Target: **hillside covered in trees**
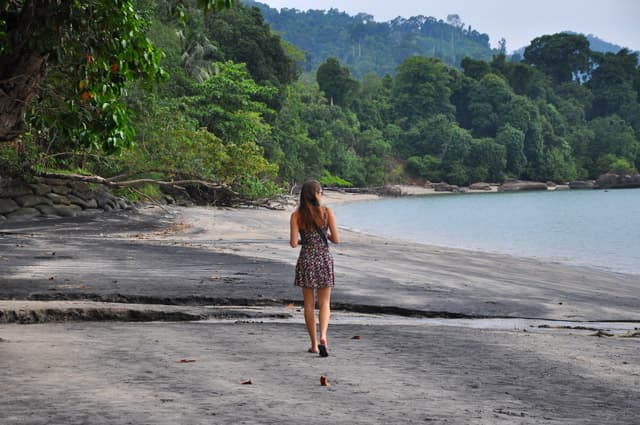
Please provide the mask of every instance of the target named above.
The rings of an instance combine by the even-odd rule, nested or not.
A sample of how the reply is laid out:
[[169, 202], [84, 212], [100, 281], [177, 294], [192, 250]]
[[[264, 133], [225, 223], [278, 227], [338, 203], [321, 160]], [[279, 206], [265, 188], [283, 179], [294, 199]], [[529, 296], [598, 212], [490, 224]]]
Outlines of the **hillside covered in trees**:
[[314, 70], [329, 57], [334, 57], [349, 68], [352, 75], [359, 79], [369, 72], [374, 72], [381, 76], [395, 73], [397, 66], [410, 56], [426, 56], [439, 58], [447, 65], [458, 68], [462, 59], [467, 56], [474, 59], [490, 60], [493, 54], [500, 53], [490, 48], [488, 35], [479, 32], [462, 22], [458, 15], [449, 15], [446, 22], [432, 17], [420, 16], [405, 18], [398, 17], [388, 22], [376, 22], [372, 16], [363, 12], [353, 17], [334, 8], [328, 11], [320, 10], [274, 9], [265, 4], [248, 0], [244, 4], [258, 7], [273, 30], [289, 42], [304, 50], [306, 57], [304, 67], [306, 71]]
[[[298, 79], [309, 53], [280, 38], [266, 22], [260, 9], [240, 4], [205, 15], [197, 1], [124, 1], [137, 13], [117, 19], [135, 19], [135, 29], [144, 37], [128, 45], [118, 31], [136, 35], [129, 26], [115, 26], [110, 33], [99, 33], [119, 43], [95, 45], [96, 37], [79, 37], [49, 58], [49, 70], [26, 109], [19, 137], [6, 137], [0, 145], [1, 175], [20, 175], [62, 170], [97, 174], [114, 180], [148, 178], [166, 181], [190, 179], [224, 184], [250, 197], [267, 196], [309, 177], [320, 178], [326, 184], [359, 186], [430, 180], [462, 185], [480, 181], [500, 182], [507, 178], [562, 182], [596, 177], [612, 169], [634, 173], [640, 165], [640, 73], [637, 54], [624, 50], [606, 53], [593, 52], [585, 36], [574, 34], [541, 35], [525, 48], [522, 61], [515, 62], [498, 52], [467, 56], [464, 44], [477, 36], [479, 46], [489, 47], [482, 34], [458, 28], [460, 37], [446, 62], [425, 52], [408, 51], [397, 67], [382, 75], [372, 71], [358, 78], [340, 52], [319, 64], [311, 82]], [[11, 38], [15, 16], [3, 10], [0, 21], [8, 31], [0, 35], [2, 62], [16, 49]], [[77, 8], [94, 8], [110, 15], [119, 11], [103, 9], [100, 0], [93, 0]], [[140, 58], [150, 60], [144, 74], [132, 72]], [[332, 10], [320, 15], [347, 20], [348, 16]], [[316, 12], [292, 12], [310, 21]], [[434, 23], [433, 28], [451, 32], [450, 25]], [[151, 185], [144, 192], [152, 195], [158, 189]]]

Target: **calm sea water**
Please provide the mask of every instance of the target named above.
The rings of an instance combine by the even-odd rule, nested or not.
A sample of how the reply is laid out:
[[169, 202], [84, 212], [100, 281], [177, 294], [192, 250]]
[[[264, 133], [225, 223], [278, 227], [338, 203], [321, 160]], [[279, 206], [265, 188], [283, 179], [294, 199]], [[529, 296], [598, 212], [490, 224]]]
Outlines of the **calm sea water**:
[[367, 233], [433, 245], [501, 253], [522, 257], [534, 257], [626, 273], [640, 274], [640, 189], [620, 190], [549, 191], [541, 192], [468, 194], [393, 198], [343, 204], [334, 206], [339, 225]]

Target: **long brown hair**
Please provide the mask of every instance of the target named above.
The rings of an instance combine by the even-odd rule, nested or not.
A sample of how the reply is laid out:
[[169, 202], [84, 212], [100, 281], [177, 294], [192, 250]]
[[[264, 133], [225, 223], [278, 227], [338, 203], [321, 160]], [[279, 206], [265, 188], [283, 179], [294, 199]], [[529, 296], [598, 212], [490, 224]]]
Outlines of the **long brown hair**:
[[299, 216], [299, 226], [301, 229], [310, 230], [314, 229], [316, 225], [322, 227], [323, 225], [322, 208], [317, 199], [316, 194], [322, 191], [321, 184], [315, 180], [309, 180], [304, 182], [300, 194], [300, 203], [298, 208]]

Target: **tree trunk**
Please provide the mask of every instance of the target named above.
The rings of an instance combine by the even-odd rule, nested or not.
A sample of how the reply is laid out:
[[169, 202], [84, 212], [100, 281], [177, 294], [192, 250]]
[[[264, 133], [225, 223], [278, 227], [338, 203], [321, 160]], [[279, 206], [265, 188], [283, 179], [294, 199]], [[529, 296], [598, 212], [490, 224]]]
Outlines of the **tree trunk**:
[[7, 22], [7, 38], [10, 46], [0, 57], [0, 142], [9, 142], [15, 140], [24, 130], [24, 114], [33, 98], [37, 94], [41, 83], [45, 76], [47, 67], [47, 54], [43, 52], [38, 52], [29, 47], [29, 41], [32, 33], [38, 25], [43, 25], [41, 19], [47, 16], [50, 8], [56, 5], [45, 7], [41, 5], [37, 6], [33, 0], [25, 1], [25, 3], [19, 16]]
[[20, 57], [9, 58], [5, 56], [0, 56], [0, 63], [4, 64], [0, 72], [0, 142], [14, 141], [23, 131], [24, 123], [24, 114], [31, 101], [38, 91], [40, 85], [46, 73], [46, 56], [39, 55], [31, 53]]

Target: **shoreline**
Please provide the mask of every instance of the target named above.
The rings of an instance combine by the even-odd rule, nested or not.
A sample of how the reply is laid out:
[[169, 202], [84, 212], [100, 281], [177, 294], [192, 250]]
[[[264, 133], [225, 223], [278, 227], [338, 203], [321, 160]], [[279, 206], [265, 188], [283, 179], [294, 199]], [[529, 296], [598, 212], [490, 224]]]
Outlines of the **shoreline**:
[[[640, 320], [640, 300], [637, 296], [639, 276], [543, 259], [422, 244], [341, 229], [342, 244], [332, 246], [337, 272], [336, 278], [345, 284], [336, 288], [336, 293], [345, 297], [347, 302], [389, 306], [394, 305], [402, 308], [488, 316], [496, 315], [559, 319], [602, 320], [608, 318]], [[284, 263], [293, 268], [297, 259], [297, 251], [288, 246], [288, 220], [290, 211], [238, 210], [192, 208], [181, 210], [180, 219], [193, 225], [183, 235], [186, 239], [226, 253]], [[621, 292], [617, 295], [635, 307], [618, 310], [596, 305], [601, 301], [597, 298], [614, 287]], [[579, 304], [567, 309], [568, 302], [561, 299], [566, 297], [570, 299], [579, 294]], [[395, 296], [392, 301], [379, 296], [392, 288]], [[350, 197], [355, 201], [368, 199], [363, 197]], [[219, 236], [219, 241], [214, 240], [213, 235]]]
[[[90, 296], [99, 301], [160, 299], [165, 298], [181, 303], [188, 299], [221, 302], [249, 300], [300, 300], [301, 295], [291, 282], [298, 252], [289, 247], [289, 217], [292, 210], [275, 210], [252, 208], [233, 209], [209, 207], [151, 207], [134, 213], [11, 224], [0, 243], [0, 298], [47, 300], [81, 299]], [[343, 243], [332, 247], [337, 276], [336, 300], [348, 305], [367, 305], [387, 311], [390, 307], [433, 314], [496, 317], [521, 317], [559, 320], [616, 321], [640, 320], [639, 276], [543, 259], [422, 244], [341, 229]], [[337, 194], [324, 202], [366, 200], [370, 196]], [[42, 249], [54, 251], [50, 261], [43, 253]]]
[[[493, 254], [523, 260], [527, 259], [565, 265], [569, 267], [580, 267], [597, 271], [623, 275], [637, 276], [640, 282], [640, 271], [619, 270], [605, 265], [596, 265], [584, 260], [569, 258], [561, 258], [550, 255], [520, 255], [498, 249], [469, 248], [445, 243], [441, 244], [424, 242], [398, 236], [391, 236], [359, 229], [339, 224], [338, 229], [383, 239], [391, 239], [409, 244], [416, 244], [435, 249], [445, 249], [459, 251], [460, 254], [468, 253], [472, 255]], [[325, 192], [328, 206], [367, 201], [394, 199], [390, 197], [367, 194], [354, 194], [337, 192], [330, 190]], [[462, 193], [442, 192], [436, 192], [432, 189], [410, 186], [401, 186], [403, 193], [400, 197], [413, 197], [449, 195], [462, 195], [468, 193], [497, 193], [497, 185], [490, 191], [471, 191]]]

